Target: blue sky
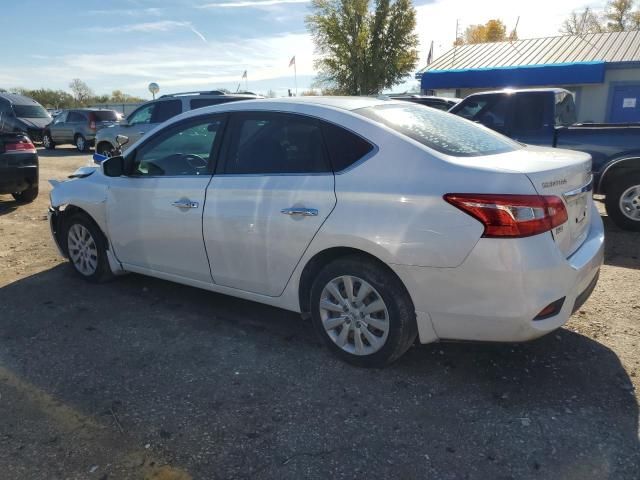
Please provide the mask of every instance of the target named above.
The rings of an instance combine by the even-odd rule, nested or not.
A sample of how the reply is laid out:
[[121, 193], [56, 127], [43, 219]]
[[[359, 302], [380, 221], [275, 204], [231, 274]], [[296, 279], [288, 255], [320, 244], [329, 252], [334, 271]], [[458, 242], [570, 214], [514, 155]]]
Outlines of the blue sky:
[[[71, 78], [81, 78], [97, 93], [108, 93], [116, 89], [150, 98], [146, 85], [153, 81], [160, 83], [161, 93], [222, 87], [235, 90], [244, 70], [248, 71], [249, 90], [265, 93], [269, 88], [284, 96], [288, 88], [294, 88], [293, 68], [288, 68], [289, 58], [296, 55], [299, 91], [308, 88], [314, 78], [313, 45], [305, 27], [304, 18], [309, 12], [309, 0], [74, 0], [61, 2], [21, 0], [3, 5], [0, 20], [2, 66], [0, 70], [0, 87], [54, 88], [67, 89]], [[462, 27], [472, 23], [480, 23], [494, 17], [502, 18], [510, 26], [521, 16], [518, 28], [521, 38], [554, 34], [570, 10], [590, 4], [598, 8], [600, 3], [581, 0], [540, 0], [536, 2], [492, 0], [414, 0], [418, 13], [418, 31], [421, 42], [421, 67], [431, 40], [435, 42], [436, 56], [449, 48], [454, 38], [456, 18]], [[409, 79], [400, 89], [410, 87], [416, 82]]]

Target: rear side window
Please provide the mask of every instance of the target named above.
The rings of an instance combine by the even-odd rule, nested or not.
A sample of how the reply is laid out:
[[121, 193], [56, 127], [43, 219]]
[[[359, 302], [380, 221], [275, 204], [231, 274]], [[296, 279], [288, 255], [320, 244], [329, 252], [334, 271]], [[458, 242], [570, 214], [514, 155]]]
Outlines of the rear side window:
[[156, 103], [151, 115], [150, 123], [161, 123], [181, 113], [182, 113], [182, 104], [181, 100], [168, 100], [162, 101]]
[[197, 98], [199, 99], [194, 99], [190, 100], [190, 109], [194, 109], [201, 108], [208, 106], [216, 105], [222, 103], [221, 99], [207, 98], [203, 99]]
[[517, 143], [503, 136], [483, 128], [449, 113], [426, 107], [409, 103], [405, 104], [396, 104], [382, 105], [355, 110], [355, 112], [385, 125], [417, 141], [430, 148], [447, 155], [466, 157], [489, 155], [513, 151], [521, 148]]
[[342, 128], [332, 124], [323, 122], [322, 128], [332, 167], [335, 172], [339, 172], [351, 166], [373, 150], [374, 146], [360, 137]]
[[94, 117], [96, 121], [117, 121], [117, 116], [115, 111], [105, 110], [101, 110], [103, 111], [96, 111], [92, 112]]
[[73, 112], [73, 111], [68, 113], [67, 119], [66, 121], [70, 123], [73, 122], [82, 122], [86, 120], [84, 116], [77, 112]]
[[224, 156], [225, 161], [224, 174], [288, 174], [330, 172], [325, 155], [320, 124], [317, 120], [293, 114], [266, 112], [249, 112], [233, 115], [230, 127], [229, 145]]
[[544, 94], [534, 93], [523, 93], [514, 97], [514, 105], [512, 125], [512, 134], [518, 134], [541, 131], [550, 126], [545, 120], [550, 117], [549, 108], [548, 96]]

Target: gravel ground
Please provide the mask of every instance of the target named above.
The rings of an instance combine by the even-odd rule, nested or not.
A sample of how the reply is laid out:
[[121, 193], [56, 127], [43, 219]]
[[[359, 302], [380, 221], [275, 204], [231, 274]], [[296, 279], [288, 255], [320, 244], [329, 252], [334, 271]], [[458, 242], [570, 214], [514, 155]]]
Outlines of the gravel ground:
[[326, 478], [479, 479], [640, 479], [638, 396], [640, 365], [640, 235], [617, 230], [605, 217], [607, 236], [606, 263], [593, 296], [563, 329], [527, 344], [436, 344], [412, 348], [399, 362], [384, 370], [360, 370], [334, 359], [313, 335], [309, 324], [289, 312], [133, 274], [104, 285], [90, 285], [75, 276], [53, 247], [46, 220], [48, 178], [62, 178], [89, 159], [63, 147], [52, 153], [41, 151], [41, 196], [32, 205], [16, 205], [10, 196], [0, 196], [0, 473], [6, 479], [221, 479], [225, 478], [322, 479]]

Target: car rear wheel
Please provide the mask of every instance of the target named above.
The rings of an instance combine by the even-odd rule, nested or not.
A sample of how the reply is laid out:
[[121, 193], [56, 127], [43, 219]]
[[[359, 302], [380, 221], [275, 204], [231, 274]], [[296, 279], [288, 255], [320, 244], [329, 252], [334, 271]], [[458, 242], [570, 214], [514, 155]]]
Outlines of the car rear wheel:
[[34, 201], [38, 197], [39, 189], [38, 185], [35, 185], [21, 192], [13, 194], [14, 199], [19, 202], [25, 203], [29, 203]]
[[106, 250], [106, 241], [102, 233], [93, 220], [85, 214], [79, 213], [70, 217], [66, 223], [66, 231], [67, 251], [70, 262], [75, 271], [86, 280], [91, 282], [98, 283], [110, 280], [113, 276], [108, 260]]
[[81, 135], [77, 135], [75, 139], [75, 143], [77, 150], [81, 152], [85, 152], [88, 151], [88, 144], [85, 138]]
[[43, 144], [44, 148], [48, 150], [52, 150], [55, 149], [55, 144], [53, 141], [49, 132], [45, 132], [43, 136]]
[[383, 367], [398, 359], [414, 343], [417, 333], [417, 328], [414, 307], [408, 293], [398, 278], [384, 267], [376, 262], [363, 257], [354, 256], [341, 258], [332, 262], [322, 269], [314, 282], [311, 293], [312, 317], [315, 328], [329, 348], [341, 358], [355, 365], [365, 367]]
[[636, 172], [623, 176], [619, 176], [608, 190], [606, 195], [605, 202], [606, 210], [608, 215], [615, 224], [622, 229], [634, 231], [640, 231], [640, 173]]

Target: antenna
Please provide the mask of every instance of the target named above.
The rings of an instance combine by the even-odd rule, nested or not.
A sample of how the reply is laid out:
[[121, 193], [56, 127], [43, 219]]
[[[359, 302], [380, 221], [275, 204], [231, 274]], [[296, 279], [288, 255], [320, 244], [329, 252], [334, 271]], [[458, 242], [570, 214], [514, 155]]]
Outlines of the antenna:
[[459, 19], [456, 19], [456, 29], [455, 33], [454, 50], [451, 65], [452, 69], [454, 67], [456, 54], [458, 45], [459, 33]]

